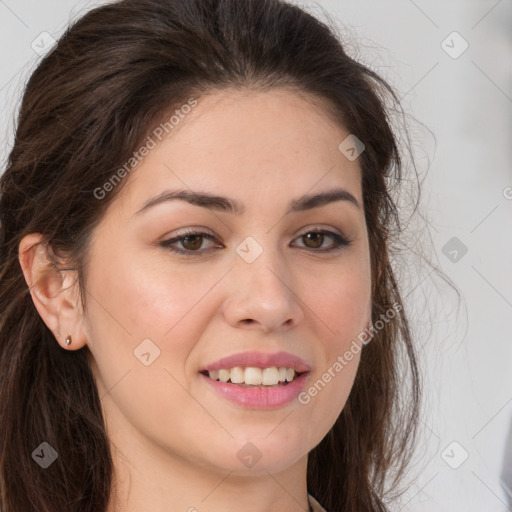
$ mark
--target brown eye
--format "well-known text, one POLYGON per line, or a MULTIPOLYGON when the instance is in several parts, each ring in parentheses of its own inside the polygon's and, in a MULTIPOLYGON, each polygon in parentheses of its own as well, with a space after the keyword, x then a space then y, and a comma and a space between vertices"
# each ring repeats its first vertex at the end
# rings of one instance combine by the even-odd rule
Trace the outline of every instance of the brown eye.
MULTIPOLYGON (((213 235, 203 232, 186 232, 180 236, 160 242, 159 245, 173 252, 184 255, 200 255, 213 248, 223 248, 221 244, 214 244, 207 248, 202 247, 205 239, 212 242, 218 240, 213 235)), ((324 253, 340 250, 352 243, 351 241, 336 233, 326 230, 310 230, 299 237, 297 240, 302 240, 303 244, 298 246, 310 250, 313 252, 324 253), (326 238, 335 241, 329 246, 323 247, 326 238)))
POLYGON ((348 246, 353 242, 336 233, 326 230, 310 230, 299 237, 304 244, 302 247, 313 250, 311 252, 330 252, 340 250, 348 246), (326 247, 323 244, 326 238, 334 240, 334 243, 326 247))
POLYGON ((188 235, 190 236, 183 237, 182 240, 182 244, 185 249, 188 250, 194 251, 200 248, 202 244, 203 240, 202 236, 200 235, 188 235))
MULTIPOLYGON (((200 250, 205 240, 212 241, 218 240, 213 236, 207 233, 201 232, 190 232, 174 238, 160 242, 159 245, 163 247, 179 254, 183 254, 198 255, 204 253, 207 249, 211 249, 212 247, 207 248, 203 250, 200 250), (183 248, 178 247, 179 243, 183 248)), ((217 247, 221 247, 218 244, 217 247)))
POLYGON ((302 237, 305 242, 307 247, 312 248, 317 248, 321 247, 324 239, 324 237, 323 233, 319 232, 310 232, 302 236, 302 237), (307 244, 311 243, 311 245, 307 244))

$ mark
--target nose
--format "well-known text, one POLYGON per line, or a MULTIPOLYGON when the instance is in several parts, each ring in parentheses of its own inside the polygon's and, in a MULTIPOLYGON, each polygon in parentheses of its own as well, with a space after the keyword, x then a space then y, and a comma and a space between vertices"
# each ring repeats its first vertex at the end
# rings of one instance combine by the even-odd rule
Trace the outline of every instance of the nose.
POLYGON ((238 257, 230 277, 232 286, 230 295, 224 303, 224 314, 227 321, 231 326, 238 328, 259 329, 265 332, 278 331, 290 329, 300 324, 304 317, 304 304, 301 300, 297 282, 293 278, 291 272, 285 268, 284 262, 280 260, 276 251, 265 250, 255 261, 249 263, 238 257))

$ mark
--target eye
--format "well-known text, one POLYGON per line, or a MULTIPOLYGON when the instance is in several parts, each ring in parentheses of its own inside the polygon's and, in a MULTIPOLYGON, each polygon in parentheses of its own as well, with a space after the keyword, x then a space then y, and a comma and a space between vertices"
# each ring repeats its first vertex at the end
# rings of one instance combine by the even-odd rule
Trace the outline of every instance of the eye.
POLYGON ((328 252, 340 250, 350 245, 351 241, 336 233, 326 230, 318 230, 310 230, 301 235, 297 240, 301 239, 305 241, 305 247, 314 250, 313 252, 328 252), (320 249, 325 241, 326 237, 334 240, 334 244, 329 247, 320 249))
POLYGON ((173 252, 180 254, 194 254, 192 253, 200 254, 205 251, 199 251, 205 239, 212 241, 218 240, 216 238, 208 233, 196 231, 187 231, 187 232, 177 237, 167 240, 162 241, 159 245, 168 249, 173 252), (182 244, 183 249, 174 246, 179 243, 182 244))
MULTIPOLYGON (((200 255, 212 247, 206 249, 202 247, 205 239, 211 241, 218 241, 216 237, 208 233, 190 230, 184 233, 179 236, 160 242, 159 245, 175 253, 186 255, 200 255), (182 248, 176 246, 177 244, 181 244, 182 248)), ((351 241, 336 233, 326 230, 321 230, 310 230, 299 236, 296 240, 303 240, 305 243, 304 248, 309 249, 313 252, 330 252, 340 250, 350 245, 351 241), (335 240, 329 247, 322 247, 326 239, 335 240)), ((222 245, 216 245, 217 248, 222 248, 222 245)))

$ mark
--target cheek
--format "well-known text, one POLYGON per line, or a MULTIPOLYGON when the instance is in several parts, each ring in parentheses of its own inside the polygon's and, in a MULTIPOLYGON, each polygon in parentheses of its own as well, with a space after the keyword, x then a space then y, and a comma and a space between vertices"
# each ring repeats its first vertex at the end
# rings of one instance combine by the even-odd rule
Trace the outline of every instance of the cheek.
POLYGON ((313 431, 327 433, 330 429, 343 409, 351 391, 358 369, 361 353, 364 348, 356 338, 348 338, 342 340, 338 339, 338 343, 332 345, 326 352, 326 363, 319 367, 312 378, 298 398, 299 402, 305 407, 309 409, 308 416, 312 422, 318 423, 313 431))
POLYGON ((216 276, 203 276, 196 280, 191 272, 183 272, 159 259, 153 259, 148 265, 148 257, 144 258, 134 251, 115 257, 115 264, 97 266, 89 284, 90 290, 94 290, 95 300, 92 305, 97 313, 97 319, 105 328, 117 330, 123 338, 130 338, 133 344, 138 339, 151 338, 162 341, 180 324, 184 321, 200 300, 217 281, 216 276))
POLYGON ((352 353, 350 362, 342 357, 345 351, 341 350, 339 352, 334 351, 329 359, 329 363, 324 367, 318 370, 298 398, 299 403, 298 407, 303 408, 303 416, 307 418, 308 428, 303 430, 307 433, 309 446, 316 446, 330 430, 340 415, 350 394, 358 368, 360 354, 352 353))
POLYGON ((358 336, 369 318, 371 299, 371 285, 368 269, 355 265, 350 268, 340 270, 336 273, 332 272, 329 276, 318 276, 316 283, 322 285, 314 288, 305 301, 312 311, 311 315, 316 324, 318 337, 323 340, 323 353, 315 372, 300 398, 299 402, 308 409, 308 418, 316 424, 312 432, 318 432, 318 442, 332 426, 341 412, 351 391, 358 368, 362 348, 358 336))
POLYGON ((369 277, 369 270, 354 268, 344 268, 336 273, 332 272, 322 277, 320 275, 315 281, 315 287, 305 294, 305 302, 316 322, 322 323, 328 338, 332 342, 328 345, 341 350, 349 338, 356 337, 365 325, 370 316, 371 298, 371 283, 369 277))
POLYGON ((169 426, 180 423, 182 417, 203 418, 204 412, 185 390, 187 380, 185 365, 188 356, 203 329, 206 316, 200 300, 218 279, 211 279, 212 283, 205 283, 201 286, 192 286, 190 276, 174 271, 162 276, 161 270, 164 266, 146 267, 135 259, 118 258, 115 265, 96 266, 88 284, 89 297, 88 314, 91 338, 90 342, 100 396, 107 404, 108 413, 114 421, 123 422, 119 412, 141 431, 152 433, 162 441, 168 437, 169 426), (176 410, 181 411, 177 417, 176 410))
MULTIPOLYGON (((148 395, 148 406, 154 397, 154 410, 158 411, 158 396, 162 396, 164 403, 169 397, 168 390, 164 393, 165 383, 177 385, 170 375, 183 385, 187 380, 187 361, 210 319, 212 308, 208 309, 211 297, 208 291, 214 291, 215 285, 219 280, 217 272, 211 270, 198 278, 191 265, 186 273, 164 262, 154 260, 150 266, 143 258, 132 257, 117 257, 115 265, 97 265, 89 283, 89 289, 96 300, 90 300, 88 314, 91 326, 91 350, 97 363, 102 381, 107 389, 115 384, 129 370, 129 380, 138 384, 133 388, 148 395), (164 381, 157 386, 156 374, 164 381), (138 371, 144 372, 138 377, 138 371)), ((129 400, 126 407, 132 406, 129 400)))

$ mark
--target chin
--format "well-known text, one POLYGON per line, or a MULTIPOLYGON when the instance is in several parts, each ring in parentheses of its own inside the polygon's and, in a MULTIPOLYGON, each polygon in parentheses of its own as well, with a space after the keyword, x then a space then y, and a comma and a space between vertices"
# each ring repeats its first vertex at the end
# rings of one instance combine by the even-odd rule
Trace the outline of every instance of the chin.
POLYGON ((226 468, 239 474, 258 474, 277 473, 285 470, 305 456, 312 447, 306 445, 304 437, 304 431, 301 432, 298 425, 296 431, 292 433, 285 427, 286 421, 276 428, 279 422, 275 423, 272 428, 251 429, 252 435, 247 432, 240 436, 236 437, 224 453, 224 460, 226 460, 226 468), (226 451, 235 454, 231 461, 225 458, 226 451))

